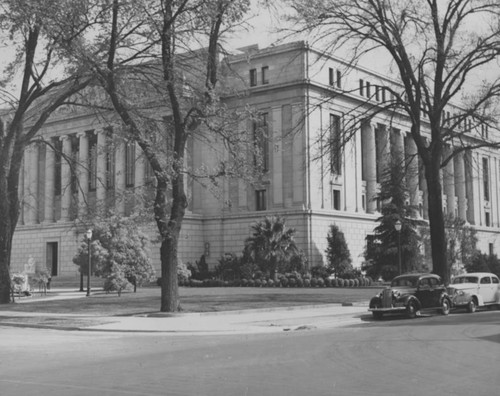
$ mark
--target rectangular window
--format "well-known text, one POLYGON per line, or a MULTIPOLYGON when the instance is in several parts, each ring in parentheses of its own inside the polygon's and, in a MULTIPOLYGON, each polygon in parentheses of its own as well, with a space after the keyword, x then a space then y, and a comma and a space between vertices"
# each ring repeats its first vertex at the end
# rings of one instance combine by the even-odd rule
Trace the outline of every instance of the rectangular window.
POLYGON ((360 96, 364 96, 364 81, 365 80, 361 79, 359 81, 359 92, 360 96))
POLYGON ((106 153, 106 187, 109 189, 113 189, 115 185, 115 152, 114 150, 112 130, 110 127, 106 132, 107 134, 106 138, 107 142, 106 153))
POLYGON ((337 70, 336 73, 336 82, 337 88, 341 89, 340 88, 342 87, 341 78, 342 77, 341 74, 340 70, 337 70))
POLYGON ((337 189, 333 189, 332 192, 332 206, 334 210, 341 210, 341 191, 337 189))
POLYGON ((489 169, 488 158, 483 158, 482 163, 483 161, 483 194, 485 202, 490 200, 489 183, 489 169))
POLYGON ((256 152, 254 156, 254 162, 255 166, 260 166, 261 170, 265 172, 269 170, 269 156, 268 127, 268 113, 261 113, 259 121, 253 121, 253 133, 254 145, 256 152))
POLYGON ((335 82, 334 75, 334 70, 333 68, 329 68, 329 84, 330 86, 334 86, 335 82))
POLYGON ((259 211, 263 211, 267 209, 266 194, 266 190, 256 190, 256 210, 259 211))
POLYGON ((269 67, 267 66, 263 66, 261 70, 262 74, 262 84, 268 84, 269 82, 269 67))
POLYGON ((71 159, 72 163, 71 178, 71 190, 72 194, 78 194, 78 183, 76 171, 75 173, 72 169, 76 169, 78 162, 79 144, 79 140, 75 135, 71 135, 73 136, 70 136, 71 142, 71 159))
POLYGON ((386 89, 387 88, 383 87, 381 89, 382 98, 382 102, 386 102, 386 89))
POLYGON ((250 86, 252 87, 257 85, 257 70, 255 69, 251 69, 249 73, 250 79, 250 86))
POLYGON ((88 155, 89 161, 89 166, 88 170, 89 174, 89 191, 95 191, 97 184, 97 135, 92 131, 88 131, 88 145, 89 151, 88 155))
POLYGON ((494 245, 493 243, 489 243, 489 254, 491 257, 494 253, 494 245))
POLYGON ((342 140, 341 119, 339 115, 330 114, 330 133, 329 140, 330 162, 330 171, 334 174, 340 175, 342 163, 341 162, 341 138, 342 140))
POLYGON ((369 99, 371 96, 371 86, 370 82, 366 82, 366 95, 369 99))
POLYGON ((135 151, 136 147, 135 142, 127 142, 125 148, 125 179, 126 187, 133 187, 135 184, 135 151))
POLYGON ((57 138, 55 138, 52 142, 54 146, 55 151, 54 155, 55 155, 54 181, 54 196, 61 196, 62 186, 62 174, 61 170, 62 166, 62 141, 57 138))
POLYGON ((381 88, 380 86, 376 86, 375 89, 375 98, 378 103, 380 100, 380 92, 381 88))
POLYGON ((489 212, 485 212, 485 226, 488 227, 492 224, 490 224, 491 219, 490 214, 489 212))

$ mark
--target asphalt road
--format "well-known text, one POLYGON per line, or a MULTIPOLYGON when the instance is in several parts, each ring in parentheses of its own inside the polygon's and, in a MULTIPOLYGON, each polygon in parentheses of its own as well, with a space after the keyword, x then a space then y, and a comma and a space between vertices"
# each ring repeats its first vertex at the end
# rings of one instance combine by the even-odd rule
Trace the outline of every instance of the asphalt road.
POLYGON ((497 395, 500 388, 500 311, 486 311, 473 314, 456 313, 446 317, 437 315, 410 320, 396 317, 374 322, 368 314, 357 323, 342 327, 270 334, 203 336, 69 332, 52 330, 0 327, 0 396, 37 395, 65 396, 82 395, 218 395, 400 395, 497 395))

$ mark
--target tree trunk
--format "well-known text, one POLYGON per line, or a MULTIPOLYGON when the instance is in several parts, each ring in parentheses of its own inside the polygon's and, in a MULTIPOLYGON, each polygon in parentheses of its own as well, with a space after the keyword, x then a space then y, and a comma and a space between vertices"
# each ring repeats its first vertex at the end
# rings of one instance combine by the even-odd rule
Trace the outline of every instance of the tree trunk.
POLYGON ((426 167, 425 172, 428 194, 428 204, 429 208, 428 213, 429 217, 431 244, 433 268, 433 272, 442 277, 443 281, 448 284, 450 280, 450 272, 448 267, 446 251, 446 243, 442 196, 442 192, 439 169, 439 161, 433 159, 430 167, 426 167))
POLYGON ((177 312, 179 309, 178 284, 177 279, 177 260, 176 258, 177 254, 178 238, 171 236, 164 239, 161 245, 161 272, 162 276, 161 281, 161 303, 160 312, 177 312))

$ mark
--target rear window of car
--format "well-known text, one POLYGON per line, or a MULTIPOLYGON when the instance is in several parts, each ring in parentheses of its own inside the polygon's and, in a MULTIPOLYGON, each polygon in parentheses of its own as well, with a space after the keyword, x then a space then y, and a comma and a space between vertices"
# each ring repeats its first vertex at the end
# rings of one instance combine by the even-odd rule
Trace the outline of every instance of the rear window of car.
POLYGON ((499 284, 499 279, 495 277, 492 277, 492 280, 494 284, 499 284))
POLYGON ((478 278, 476 277, 458 277, 454 279, 452 283, 454 284, 467 283, 476 283, 478 282, 478 278))
POLYGON ((402 278, 398 278, 393 280, 391 284, 391 286, 403 286, 416 287, 416 286, 418 279, 417 277, 406 277, 402 278))
POLYGON ((482 277, 480 283, 483 284, 490 284, 491 282, 491 278, 489 277, 482 277))

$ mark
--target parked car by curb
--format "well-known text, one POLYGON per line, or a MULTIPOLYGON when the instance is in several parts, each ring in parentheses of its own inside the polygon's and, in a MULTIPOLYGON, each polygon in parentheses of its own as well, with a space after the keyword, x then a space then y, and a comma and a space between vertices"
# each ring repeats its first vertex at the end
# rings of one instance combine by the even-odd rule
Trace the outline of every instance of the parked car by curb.
POLYGON ((465 308, 470 313, 475 312, 477 307, 492 306, 500 306, 500 280, 495 274, 482 272, 470 273, 457 276, 452 280, 452 284, 447 288, 451 299, 453 308, 465 308))
POLYGON ((436 309, 444 315, 448 315, 452 305, 450 297, 448 296, 447 289, 438 275, 427 273, 421 274, 412 274, 399 275, 391 281, 391 285, 372 298, 369 305, 369 309, 372 313, 375 319, 380 319, 384 314, 391 313, 404 313, 410 318, 414 318, 419 315, 421 310, 426 309, 436 309))

